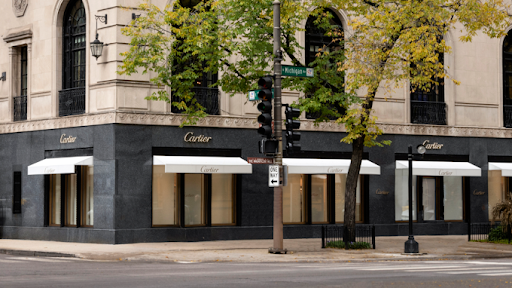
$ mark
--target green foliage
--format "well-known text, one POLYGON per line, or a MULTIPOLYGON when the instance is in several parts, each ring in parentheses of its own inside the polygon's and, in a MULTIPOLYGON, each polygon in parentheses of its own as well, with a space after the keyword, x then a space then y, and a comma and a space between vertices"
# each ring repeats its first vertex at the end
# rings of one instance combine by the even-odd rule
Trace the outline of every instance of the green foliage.
POLYGON ((492 228, 490 231, 488 237, 488 241, 491 242, 495 242, 507 238, 503 228, 502 226, 498 226, 500 227, 492 228))
POLYGON ((512 201, 509 197, 509 199, 502 200, 504 201, 498 203, 493 207, 492 211, 492 215, 493 217, 492 221, 494 224, 494 221, 499 220, 503 226, 511 225, 512 223, 512 201))
MULTIPOLYGON (((370 243, 364 242, 350 242, 349 245, 349 249, 372 249, 372 245, 370 243)), ((326 244, 326 248, 334 248, 345 249, 345 242, 341 241, 343 240, 339 240, 337 241, 331 241, 326 244)))

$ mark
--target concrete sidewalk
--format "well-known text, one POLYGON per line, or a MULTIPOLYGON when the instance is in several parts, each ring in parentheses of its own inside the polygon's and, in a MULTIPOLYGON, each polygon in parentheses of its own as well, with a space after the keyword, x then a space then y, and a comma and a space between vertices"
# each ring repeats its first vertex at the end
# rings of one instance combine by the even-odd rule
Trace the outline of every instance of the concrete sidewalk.
POLYGON ((334 262, 357 261, 396 260, 464 259, 512 257, 512 245, 468 242, 466 236, 416 236, 421 252, 427 255, 415 256, 402 255, 407 236, 381 237, 376 238, 376 249, 358 250, 321 249, 321 239, 288 239, 284 241, 284 245, 290 252, 284 255, 268 254, 267 249, 272 246, 272 240, 245 240, 223 241, 146 243, 110 245, 106 244, 95 244, 43 241, 0 239, 0 252, 12 254, 32 256, 75 257, 93 260, 115 260, 130 261, 134 260, 159 261, 213 262, 218 261, 249 262, 334 262))

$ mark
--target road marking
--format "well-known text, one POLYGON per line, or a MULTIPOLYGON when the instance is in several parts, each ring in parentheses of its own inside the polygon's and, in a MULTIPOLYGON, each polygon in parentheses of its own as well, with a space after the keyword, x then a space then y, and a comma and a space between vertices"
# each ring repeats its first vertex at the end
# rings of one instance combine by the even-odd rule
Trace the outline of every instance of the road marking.
POLYGON ((23 261, 19 261, 11 260, 0 259, 0 263, 23 263, 23 261))
POLYGON ((512 272, 507 272, 509 273, 495 273, 483 274, 479 274, 477 275, 484 276, 508 276, 512 275, 512 272))
POLYGON ((491 265, 512 265, 512 263, 508 262, 509 263, 505 262, 488 262, 480 261, 477 261, 473 262, 468 262, 468 264, 474 264, 491 265))
POLYGON ((52 259, 48 258, 37 258, 29 257, 19 258, 13 257, 9 257, 5 259, 13 260, 30 261, 40 262, 59 263, 59 262, 62 263, 68 262, 68 261, 52 259))
MULTIPOLYGON (((498 273, 505 272, 510 272, 511 270, 503 268, 502 269, 498 269, 493 271, 467 271, 449 272, 440 272, 438 273, 445 274, 449 274, 453 275, 462 274, 476 274, 480 272, 484 273, 491 272, 500 272, 498 273)), ((480 268, 480 270, 484 269, 488 269, 486 268, 480 268)))
MULTIPOLYGON (((492 269, 496 270, 498 268, 494 267, 490 267, 474 268, 460 267, 462 268, 452 268, 444 269, 436 268, 421 270, 427 272, 436 272, 451 271, 464 270, 462 271, 470 270, 483 270, 492 269)), ((421 272, 421 271, 415 270, 413 271, 407 271, 410 272, 421 272)), ((476 273, 473 271, 471 272, 468 273, 476 273)), ((505 269, 509 269, 507 268, 502 268, 505 269)), ((457 273, 459 272, 455 272, 453 273, 457 273)))
POLYGON ((453 268, 460 268, 464 266, 439 266, 435 267, 431 266, 416 266, 412 267, 392 267, 372 268, 364 268, 360 270, 371 271, 377 271, 396 270, 413 270, 429 269, 453 268))

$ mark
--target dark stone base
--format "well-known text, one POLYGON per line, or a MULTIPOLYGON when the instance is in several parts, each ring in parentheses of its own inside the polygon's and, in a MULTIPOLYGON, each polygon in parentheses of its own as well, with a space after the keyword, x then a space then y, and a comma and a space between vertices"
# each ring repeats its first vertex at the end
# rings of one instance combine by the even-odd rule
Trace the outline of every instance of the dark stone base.
POLYGON ((404 253, 419 253, 419 246, 418 242, 415 241, 414 238, 410 237, 409 238, 405 243, 404 253))

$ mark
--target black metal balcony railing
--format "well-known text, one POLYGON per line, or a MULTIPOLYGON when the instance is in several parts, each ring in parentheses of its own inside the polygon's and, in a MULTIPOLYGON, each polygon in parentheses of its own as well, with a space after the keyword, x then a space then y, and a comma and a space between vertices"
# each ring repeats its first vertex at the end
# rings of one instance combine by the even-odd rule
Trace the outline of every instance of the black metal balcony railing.
MULTIPOLYGON (((191 89, 195 94, 195 98, 198 103, 206 109, 205 112, 210 115, 220 115, 219 103, 218 94, 218 88, 195 87, 191 89)), ((183 111, 173 106, 171 109, 171 112, 176 113, 182 113, 183 111)))
POLYGON ((415 101, 411 100, 411 123, 418 124, 446 125, 446 104, 442 102, 415 101))
POLYGON ((84 86, 79 88, 75 88, 67 89, 59 91, 59 116, 64 116, 81 114, 85 113, 85 90, 84 86))
POLYGON ((18 96, 13 98, 14 102, 14 121, 20 121, 27 120, 27 96, 18 96))
POLYGON ((507 128, 512 128, 512 105, 504 105, 504 126, 507 128))

